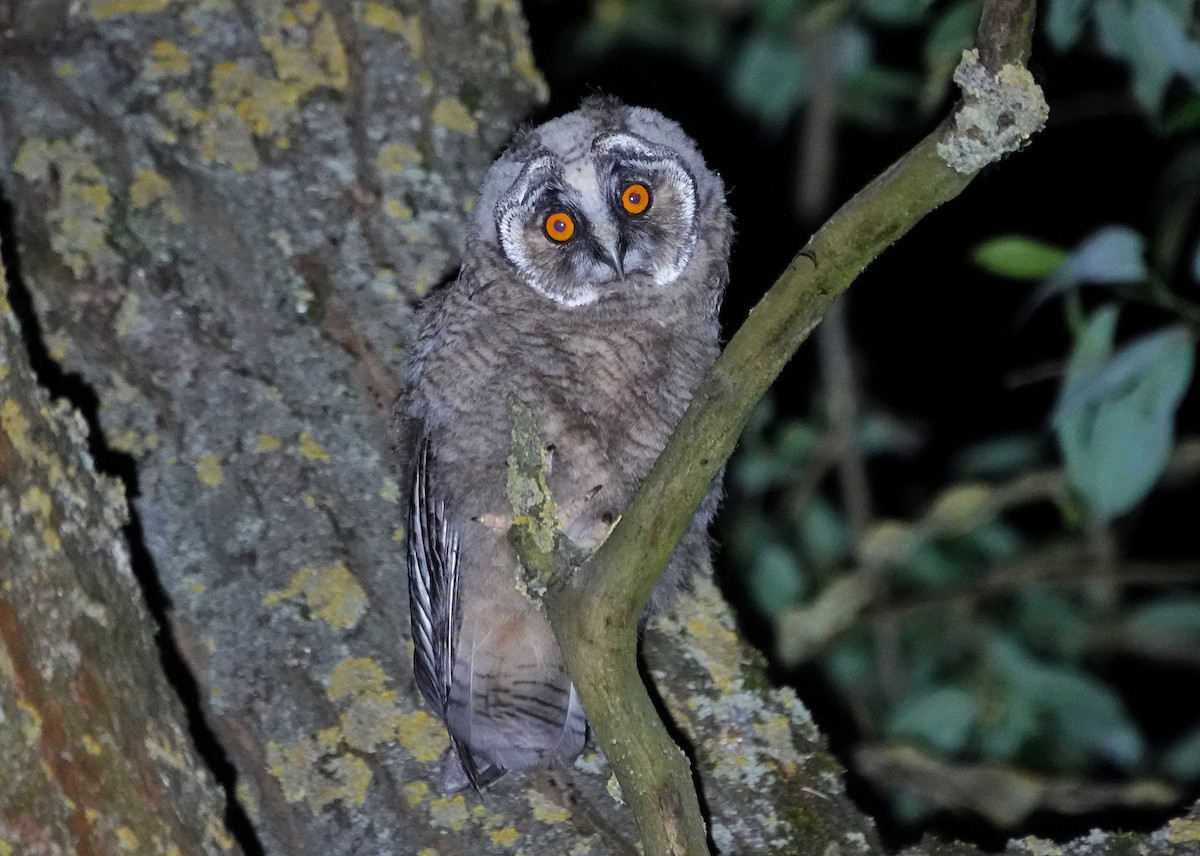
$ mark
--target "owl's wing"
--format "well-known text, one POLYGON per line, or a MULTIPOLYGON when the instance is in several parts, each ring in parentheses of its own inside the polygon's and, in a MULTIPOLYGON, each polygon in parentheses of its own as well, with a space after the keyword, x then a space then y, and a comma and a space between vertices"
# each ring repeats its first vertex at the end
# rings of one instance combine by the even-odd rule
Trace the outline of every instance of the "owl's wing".
POLYGON ((461 620, 458 612, 459 590, 459 546, 457 533, 451 529, 445 515, 445 502, 434 497, 429 482, 429 471, 433 456, 428 435, 418 441, 413 470, 411 499, 409 511, 408 556, 410 610, 414 647, 414 667, 416 680, 424 695, 437 709, 440 716, 445 717, 453 674, 455 651, 461 620))
MULTIPOLYGON (((418 443, 414 461, 408 523, 408 573, 411 627, 414 644, 414 672, 418 686, 442 719, 446 720, 461 622, 459 610, 459 538, 447 520, 444 500, 437 498, 430 484, 429 472, 433 458, 432 446, 428 435, 422 435, 418 443)), ((465 775, 467 782, 477 791, 488 782, 470 749, 451 735, 451 743, 465 775)))

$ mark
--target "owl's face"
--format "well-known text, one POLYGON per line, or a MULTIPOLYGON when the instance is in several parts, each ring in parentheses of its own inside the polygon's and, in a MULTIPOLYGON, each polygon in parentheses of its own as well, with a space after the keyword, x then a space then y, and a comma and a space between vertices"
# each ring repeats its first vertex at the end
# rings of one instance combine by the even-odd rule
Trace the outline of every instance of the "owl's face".
POLYGON ((695 178, 680 153, 625 130, 602 132, 563 153, 545 147, 534 153, 494 207, 496 232, 502 252, 530 288, 567 307, 586 305, 619 291, 666 285, 676 280, 688 265, 697 244, 699 203, 695 178))

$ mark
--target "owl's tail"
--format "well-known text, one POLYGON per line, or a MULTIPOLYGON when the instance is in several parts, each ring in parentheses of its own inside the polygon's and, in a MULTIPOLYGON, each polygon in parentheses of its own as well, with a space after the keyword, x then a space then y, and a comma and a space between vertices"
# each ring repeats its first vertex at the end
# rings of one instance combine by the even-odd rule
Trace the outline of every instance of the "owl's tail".
POLYGON ((446 723, 451 734, 455 764, 449 758, 443 769, 443 786, 450 790, 486 786, 510 770, 524 770, 572 762, 583 750, 588 725, 576 691, 566 673, 551 632, 542 615, 536 613, 506 626, 488 622, 464 622, 446 713, 446 723))

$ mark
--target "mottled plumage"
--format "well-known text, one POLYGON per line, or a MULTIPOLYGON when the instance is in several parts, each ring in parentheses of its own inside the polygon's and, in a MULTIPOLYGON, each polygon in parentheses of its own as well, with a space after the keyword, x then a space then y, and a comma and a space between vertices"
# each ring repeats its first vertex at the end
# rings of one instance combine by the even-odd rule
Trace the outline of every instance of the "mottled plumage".
MULTIPOLYGON (((732 228, 721 182, 679 126, 653 111, 595 97, 570 114, 519 134, 490 170, 479 195, 459 277, 424 306, 400 420, 414 450, 406 479, 410 494, 408 559, 416 676, 421 691, 448 727, 461 773, 452 758, 446 786, 485 785, 503 773, 573 760, 583 749, 587 725, 546 618, 515 588, 516 555, 505 539, 510 510, 504 464, 510 450, 508 398, 512 394, 533 409, 542 439, 553 448, 549 482, 567 535, 582 547, 593 548, 605 537, 682 416, 697 383, 718 354, 718 310, 725 285, 732 228)), ((709 560, 707 528, 717 504, 716 488, 694 519, 651 603, 658 608, 689 573, 709 560)))

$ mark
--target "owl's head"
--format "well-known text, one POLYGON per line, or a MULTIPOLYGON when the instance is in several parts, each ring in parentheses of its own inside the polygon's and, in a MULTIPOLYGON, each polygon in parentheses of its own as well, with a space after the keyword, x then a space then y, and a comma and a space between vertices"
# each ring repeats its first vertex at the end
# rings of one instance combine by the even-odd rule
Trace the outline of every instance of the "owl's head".
POLYGON ((677 125, 653 110, 628 107, 611 98, 592 98, 578 110, 520 134, 489 172, 480 198, 479 231, 485 229, 523 282, 544 296, 568 307, 590 304, 614 294, 669 285, 679 279, 703 243, 703 223, 710 221, 727 247, 729 230, 722 181, 706 167, 694 143, 677 125))

